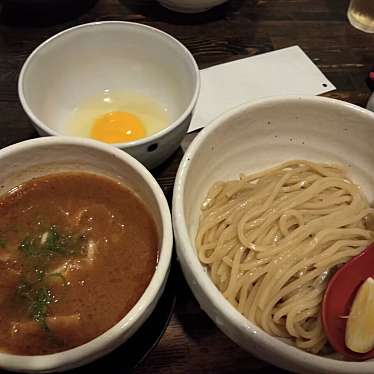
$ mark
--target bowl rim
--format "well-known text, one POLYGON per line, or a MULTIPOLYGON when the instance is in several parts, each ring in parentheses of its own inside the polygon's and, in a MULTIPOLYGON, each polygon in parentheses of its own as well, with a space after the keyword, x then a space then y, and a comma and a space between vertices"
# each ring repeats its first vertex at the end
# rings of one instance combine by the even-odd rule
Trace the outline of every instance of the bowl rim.
POLYGON ((131 167, 143 180, 150 188, 160 213, 161 223, 161 242, 158 262, 154 273, 147 287, 141 297, 126 315, 112 327, 94 339, 82 345, 68 350, 52 354, 29 356, 0 352, 0 367, 8 370, 19 371, 55 371, 64 367, 71 368, 80 366, 92 361, 109 352, 125 342, 141 325, 135 326, 142 315, 153 309, 153 305, 168 276, 172 253, 173 243, 173 235, 170 210, 165 196, 161 188, 153 176, 141 163, 125 152, 110 145, 94 140, 81 138, 63 137, 52 136, 33 139, 14 144, 0 150, 0 163, 3 158, 11 157, 16 154, 27 152, 34 148, 48 147, 53 145, 62 146, 78 146, 109 154, 131 167), (121 342, 121 336, 127 332, 131 335, 121 342))
POLYGON ((184 12, 193 11, 206 11, 214 7, 221 5, 229 0, 204 0, 197 3, 186 0, 182 1, 182 5, 180 1, 172 0, 158 0, 158 2, 165 6, 166 6, 167 9, 169 5, 171 7, 169 9, 176 11, 184 12))
MULTIPOLYGON (((357 112, 373 120, 374 126, 374 113, 350 103, 331 98, 314 96, 302 96, 290 95, 265 98, 252 102, 242 104, 222 114, 215 119, 196 136, 186 151, 178 169, 174 186, 172 211, 173 227, 175 236, 177 255, 180 260, 185 274, 184 266, 192 275, 193 280, 185 277, 193 290, 192 284, 197 284, 212 307, 237 331, 244 332, 253 341, 253 347, 260 346, 268 350, 269 357, 272 353, 277 360, 286 359, 297 367, 316 372, 335 372, 348 374, 353 372, 372 373, 374 368, 374 361, 358 362, 342 361, 309 353, 288 344, 270 335, 248 320, 227 301, 208 276, 196 255, 194 246, 190 239, 185 218, 184 205, 184 198, 185 183, 190 166, 198 151, 210 134, 214 132, 237 115, 249 111, 253 111, 269 104, 276 105, 284 103, 301 103, 326 105, 357 112)), ((255 347, 250 350, 254 353, 255 347)), ((194 295, 199 299, 198 295, 194 295)))
POLYGON ((184 54, 186 59, 191 64, 193 77, 195 80, 195 85, 193 93, 188 105, 182 114, 165 128, 154 134, 144 138, 135 141, 118 143, 111 143, 111 145, 122 149, 127 149, 140 146, 145 145, 158 140, 174 130, 185 121, 192 112, 196 104, 199 95, 201 83, 200 75, 200 71, 196 62, 191 52, 178 40, 169 34, 157 28, 135 22, 111 20, 113 21, 99 21, 86 23, 66 29, 50 37, 35 48, 27 58, 23 64, 18 79, 18 94, 22 107, 31 120, 48 135, 67 136, 51 128, 36 116, 29 105, 24 90, 24 82, 30 65, 33 59, 45 48, 53 45, 54 41, 68 34, 76 33, 85 28, 99 29, 102 27, 116 25, 120 27, 124 26, 128 27, 132 27, 145 30, 145 31, 158 34, 160 37, 170 41, 179 48, 184 54))

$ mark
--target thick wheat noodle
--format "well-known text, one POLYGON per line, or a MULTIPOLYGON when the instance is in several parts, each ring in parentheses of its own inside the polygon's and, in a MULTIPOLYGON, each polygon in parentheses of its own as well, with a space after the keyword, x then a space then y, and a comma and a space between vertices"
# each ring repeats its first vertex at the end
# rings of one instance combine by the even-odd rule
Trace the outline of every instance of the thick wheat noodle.
POLYGON ((361 252, 374 239, 374 232, 368 227, 367 220, 374 212, 358 187, 348 179, 343 168, 336 165, 322 164, 296 159, 251 175, 241 175, 239 180, 217 183, 212 186, 203 205, 196 241, 199 258, 208 269, 212 280, 231 304, 250 320, 272 335, 289 338, 300 348, 317 354, 327 344, 319 316, 320 306, 329 276, 336 268, 361 252))

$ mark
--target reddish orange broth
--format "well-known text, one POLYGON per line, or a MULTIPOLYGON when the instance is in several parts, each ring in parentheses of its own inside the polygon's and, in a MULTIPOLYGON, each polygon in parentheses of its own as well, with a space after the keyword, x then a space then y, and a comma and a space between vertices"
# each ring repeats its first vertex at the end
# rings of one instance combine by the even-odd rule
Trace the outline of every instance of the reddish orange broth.
POLYGON ((0 350, 16 354, 31 355, 59 352, 88 342, 113 326, 134 306, 148 285, 156 267, 158 255, 158 238, 154 221, 143 203, 133 192, 109 178, 87 173, 61 173, 32 180, 20 186, 14 191, 5 195, 0 202, 0 350), (63 251, 56 254, 45 249, 50 241, 63 251), (47 305, 44 317, 36 321, 40 314, 36 313, 40 305, 47 305), (53 272, 64 276, 50 276, 53 272), (38 297, 44 301, 38 304, 38 297), (51 238, 57 238, 54 243, 51 238))

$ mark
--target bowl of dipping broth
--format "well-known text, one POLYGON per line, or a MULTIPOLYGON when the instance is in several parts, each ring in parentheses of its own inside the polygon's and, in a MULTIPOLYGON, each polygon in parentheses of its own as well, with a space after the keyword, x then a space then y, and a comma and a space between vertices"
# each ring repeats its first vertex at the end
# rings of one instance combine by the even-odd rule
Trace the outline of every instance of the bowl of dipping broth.
POLYGON ((264 360, 288 370, 299 373, 355 373, 368 374, 374 372, 374 360, 359 362, 345 359, 334 351, 328 342, 321 323, 320 313, 324 293, 331 277, 339 267, 362 252, 374 239, 373 217, 374 183, 374 151, 372 144, 374 133, 374 113, 348 103, 321 97, 276 97, 242 105, 218 117, 196 137, 185 154, 176 177, 173 201, 173 223, 178 256, 185 276, 201 307, 224 333, 244 349, 264 360))
POLYGON ((147 169, 130 155, 112 146, 93 140, 68 137, 44 137, 15 144, 0 151, 0 175, 1 185, 0 208, 1 247, 0 252, 0 368, 20 372, 47 372, 68 370, 88 363, 110 352, 132 336, 152 312, 163 290, 169 271, 173 241, 170 212, 162 190, 147 169))
POLYGON ((199 70, 191 53, 179 42, 168 34, 154 28, 136 23, 109 21, 84 24, 64 31, 47 40, 34 50, 24 64, 19 77, 19 95, 22 106, 40 135, 61 135, 90 138, 111 144, 129 153, 149 168, 153 168, 169 157, 178 147, 188 128, 192 112, 197 100, 200 85, 199 70))
POLYGON ((171 10, 178 12, 185 13, 197 13, 206 11, 214 7, 222 4, 228 0, 158 0, 160 4, 171 10))

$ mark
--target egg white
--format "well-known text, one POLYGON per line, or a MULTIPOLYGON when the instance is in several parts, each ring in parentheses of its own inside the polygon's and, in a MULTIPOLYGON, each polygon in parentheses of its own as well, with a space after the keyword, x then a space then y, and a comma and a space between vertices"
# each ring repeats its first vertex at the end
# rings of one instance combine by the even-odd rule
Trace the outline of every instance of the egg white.
POLYGON ((169 125, 168 109, 163 107, 156 101, 149 97, 138 93, 122 92, 113 92, 107 89, 101 93, 88 99, 81 103, 74 109, 65 126, 64 132, 66 135, 80 137, 91 137, 91 130, 96 120, 103 115, 110 112, 127 112, 136 116, 142 123, 147 137, 160 131, 169 125))

